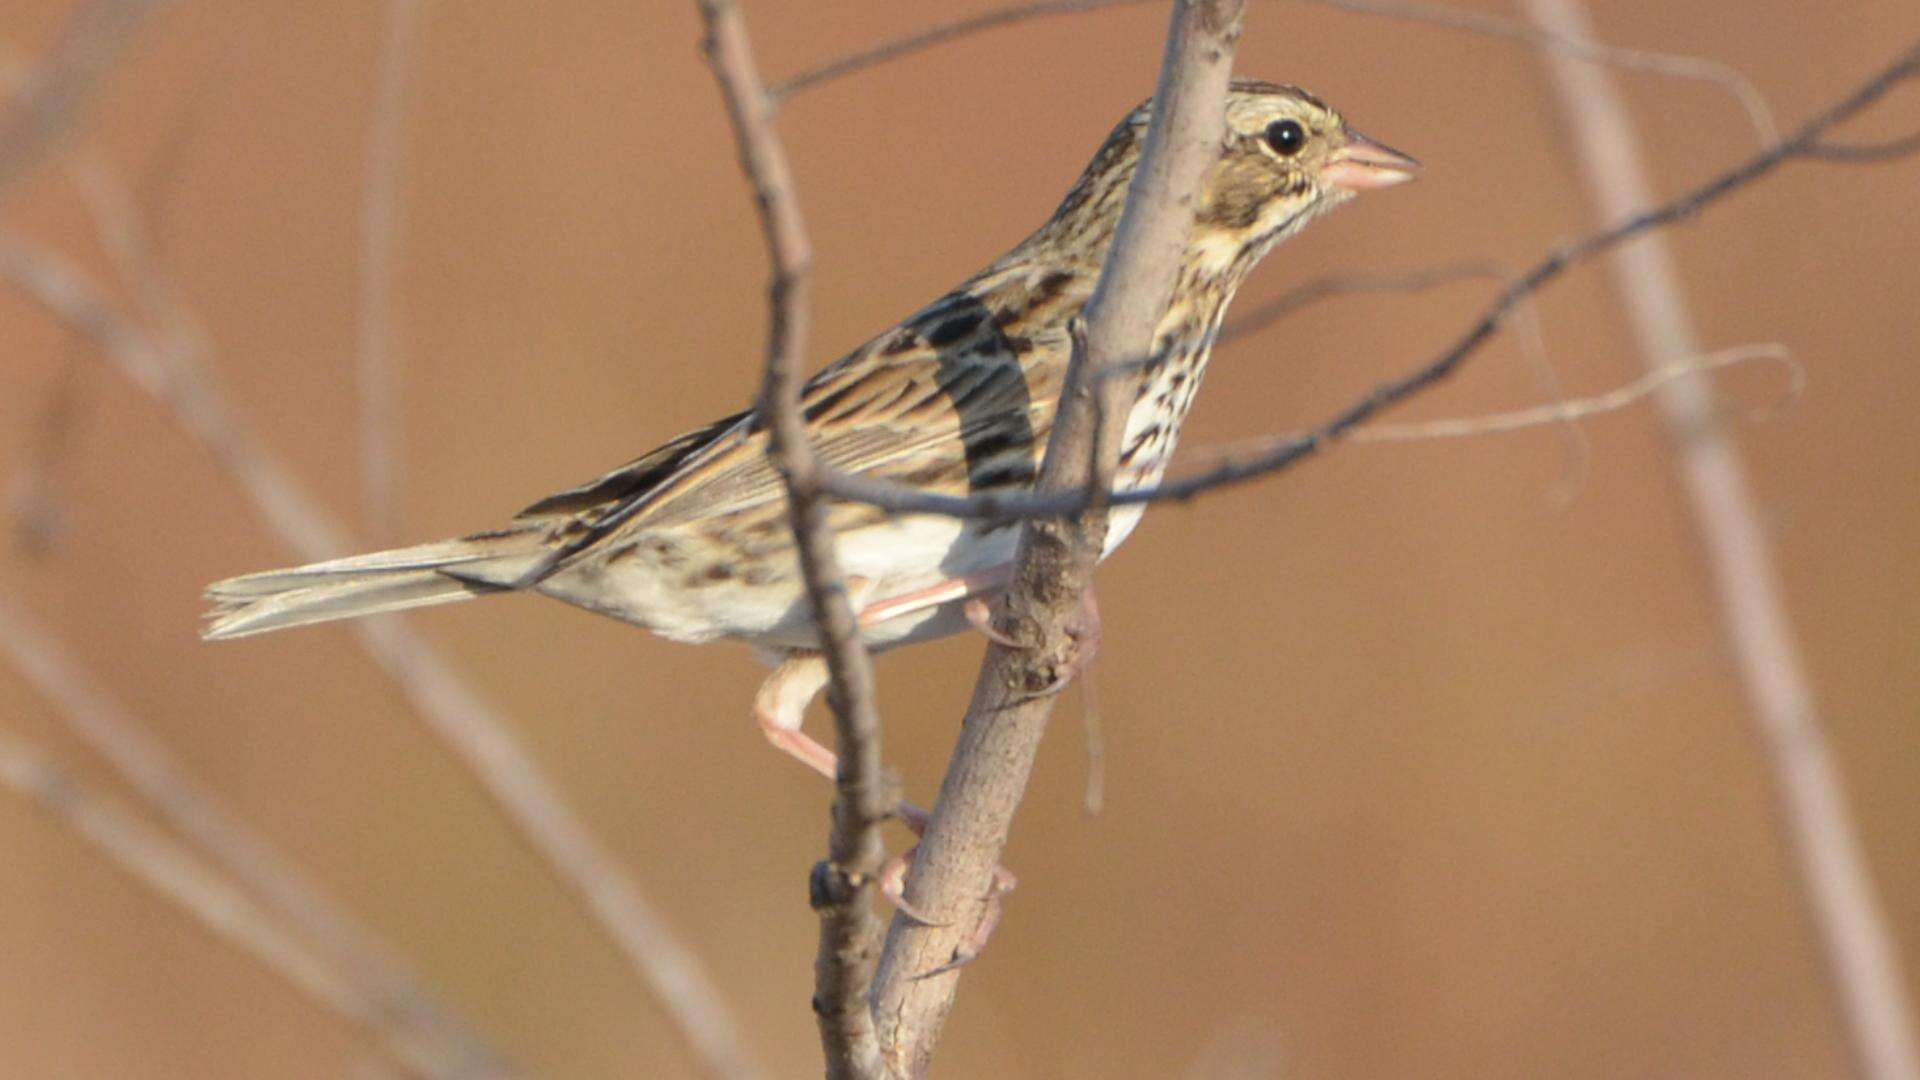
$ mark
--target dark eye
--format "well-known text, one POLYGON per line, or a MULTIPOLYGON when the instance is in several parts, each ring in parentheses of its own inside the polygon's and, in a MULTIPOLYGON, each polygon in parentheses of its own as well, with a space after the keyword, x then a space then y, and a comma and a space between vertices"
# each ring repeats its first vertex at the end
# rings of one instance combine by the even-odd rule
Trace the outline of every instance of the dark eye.
POLYGON ((1295 155, 1307 142, 1307 133, 1299 122, 1289 119, 1272 122, 1266 129, 1265 138, 1274 151, 1284 157, 1295 155))

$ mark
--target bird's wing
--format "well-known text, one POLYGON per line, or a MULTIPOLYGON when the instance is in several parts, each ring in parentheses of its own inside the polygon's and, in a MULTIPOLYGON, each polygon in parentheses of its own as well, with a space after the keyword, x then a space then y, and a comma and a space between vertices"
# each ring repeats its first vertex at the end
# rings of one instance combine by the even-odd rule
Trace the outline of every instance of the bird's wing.
MULTIPOLYGON (((1055 322, 1029 336, 1012 333, 1018 328, 970 292, 954 293, 819 373, 802 387, 801 408, 821 462, 834 469, 952 495, 1030 487, 1046 439, 1069 350, 1063 325, 1055 322)), ((766 433, 744 412, 689 434, 593 482, 537 503, 522 516, 551 517, 555 547, 542 572, 619 543, 636 530, 655 530, 706 520, 715 528, 747 525, 782 513, 781 481, 766 459, 766 433)), ((836 503, 829 515, 835 529, 847 529, 882 516, 875 508, 836 503)))
POLYGON ((533 521, 569 517, 618 505, 628 500, 644 496, 691 457, 746 419, 750 413, 741 412, 681 435, 647 454, 582 485, 551 495, 529 506, 516 515, 516 521, 533 521))

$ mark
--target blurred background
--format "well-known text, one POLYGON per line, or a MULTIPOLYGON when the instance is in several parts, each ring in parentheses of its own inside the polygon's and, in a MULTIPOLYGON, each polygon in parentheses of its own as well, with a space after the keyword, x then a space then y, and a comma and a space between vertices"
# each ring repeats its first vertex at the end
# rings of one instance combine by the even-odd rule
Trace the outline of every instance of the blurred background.
MULTIPOLYGON (((1022 881, 988 954, 968 970, 939 1060, 943 1076, 1840 1076, 1845 1056, 1655 411, 1647 406, 1587 423, 1584 468, 1561 432, 1340 450, 1278 479, 1156 511, 1101 576, 1105 810, 1082 811, 1087 761, 1077 693, 1062 701, 1006 859, 1022 881)), ((516 1063, 539 1076, 686 1076, 696 1068, 652 998, 344 630, 326 627, 215 647, 195 638, 206 581, 294 562, 222 467, 94 347, 10 289, 0 289, 0 479, 11 493, 0 585, 205 783, 309 870, 516 1063)), ((404 436, 399 541, 473 531, 750 400, 761 361, 765 259, 689 2, 426 4, 409 66, 391 302, 404 436)), ((234 406, 327 506, 363 531, 357 380, 363 189, 387 7, 179 0, 149 20, 56 153, 7 190, 0 226, 118 281, 69 165, 84 164, 125 186, 234 406)), ((1872 869, 1909 972, 1920 970, 1920 448, 1915 165, 1793 166, 1672 233, 1708 347, 1779 340, 1807 366, 1807 391, 1772 421, 1737 425, 1872 869)), ((709 970, 775 1076, 817 1073, 807 869, 824 853, 829 789, 765 745, 747 710, 762 671, 743 647, 685 648, 558 604, 509 597, 410 619, 490 701, 709 970)), ((800 95, 779 114, 818 254, 815 362, 824 363, 960 281, 1043 220, 1116 118, 1151 90, 1166 16, 1151 3, 988 32, 800 95)), ((0 1077, 353 1076, 376 1060, 364 1040, 12 795, 0 795, 0 1077)), ((1351 205, 1268 260, 1238 309, 1332 271, 1396 272, 1473 259, 1522 267, 1590 221, 1536 56, 1514 43, 1297 3, 1253 4, 1238 70, 1312 87, 1371 135, 1424 159, 1423 181, 1351 205)), ((1489 282, 1326 301, 1221 350, 1184 441, 1192 463, 1212 444, 1310 425, 1452 340, 1494 288, 1489 282)), ((1602 40, 1716 58, 1748 73, 1792 125, 1874 71, 1920 29, 1903 0, 1754 4, 1613 0, 1595 7, 1602 40)), ((933 795, 976 672, 981 642, 961 638, 880 659, 887 756, 919 799, 933 795)), ((1680 190, 1750 153, 1756 138, 1725 91, 1705 83, 1624 75, 1663 192, 1680 190)), ((989 3, 746 4, 762 66, 771 78, 989 3)), ((1546 348, 1568 393, 1606 391, 1640 372, 1603 275, 1583 270, 1540 298, 1546 348)), ((1404 416, 1466 416, 1539 401, 1539 374, 1509 336, 1404 416)), ((122 789, 15 668, 0 663, 0 721, 111 793, 122 789)), ((0 44, 25 65, 54 43, 68 0, 12 0, 0 9, 0 44)), ((1845 134, 1889 138, 1920 123, 1920 91, 1905 88, 1845 134)), ((1781 371, 1755 366, 1717 379, 1736 407, 1777 401, 1781 371)))

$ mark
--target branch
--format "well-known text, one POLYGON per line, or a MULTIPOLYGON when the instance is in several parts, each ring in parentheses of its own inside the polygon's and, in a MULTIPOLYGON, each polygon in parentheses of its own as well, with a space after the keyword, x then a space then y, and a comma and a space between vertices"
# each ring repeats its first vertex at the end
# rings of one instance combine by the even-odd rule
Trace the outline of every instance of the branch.
POLYGON ((0 730, 0 784, 33 803, 55 823, 71 831, 162 898, 171 901, 209 930, 280 978, 319 1009, 366 1031, 377 1045, 410 1075, 433 1077, 451 1076, 433 1048, 416 1043, 413 1030, 392 1025, 377 1002, 368 999, 241 892, 178 843, 123 806, 85 787, 43 752, 7 732, 0 730))
POLYGON ((103 77, 134 38, 139 28, 165 0, 88 0, 70 14, 48 54, 26 79, 6 115, 0 118, 0 204, 12 183, 30 171, 68 131, 86 105, 103 77))
MULTIPOLYGON (((1767 101, 1750 79, 1729 65, 1706 58, 1623 47, 1596 42, 1586 37, 1560 34, 1505 17, 1409 0, 1302 0, 1346 12, 1382 16, 1520 43, 1531 47, 1648 74, 1710 82, 1724 88, 1743 108, 1763 145, 1777 140, 1777 128, 1767 101)), ((776 105, 803 91, 974 34, 1031 19, 1141 4, 1148 0, 1051 0, 1007 6, 934 26, 817 65, 772 86, 768 93, 776 105)))
MULTIPOLYGON (((613 942, 651 991, 705 1073, 719 1077, 758 1076, 737 1021, 691 951, 682 945, 621 865, 596 839, 520 745, 505 717, 479 695, 431 644, 400 619, 370 619, 353 623, 349 629, 410 705, 412 712, 467 770, 495 808, 548 867, 593 924, 613 942)), ((336 557, 348 549, 346 530, 304 487, 227 402, 197 349, 182 341, 157 342, 105 301, 101 292, 72 262, 0 234, 0 280, 6 280, 94 345, 120 372, 154 398, 238 485, 275 535, 307 561, 336 557)))
POLYGON ((1494 262, 1469 261, 1394 273, 1339 273, 1313 278, 1257 305, 1246 313, 1229 321, 1219 334, 1216 346, 1257 334, 1302 309, 1332 298, 1359 294, 1412 293, 1470 280, 1505 281, 1510 273, 1494 262))
POLYGON ((387 25, 378 70, 378 87, 370 133, 362 196, 361 292, 358 325, 362 481, 366 528, 373 543, 395 544, 402 526, 400 391, 393 316, 395 253, 397 243, 405 109, 412 51, 418 32, 422 0, 389 0, 387 25))
MULTIPOLYGON (((1920 42, 1785 139, 1668 202, 1638 211, 1617 224, 1558 247, 1502 291, 1455 342, 1435 358, 1401 378, 1376 386, 1370 393, 1307 434, 1264 453, 1235 460, 1151 487, 1112 493, 1106 500, 1111 506, 1189 500, 1211 490, 1280 472, 1336 444, 1351 430, 1446 380, 1501 329, 1525 300, 1569 271, 1637 236, 1682 222, 1769 174, 1789 160, 1819 157, 1820 141, 1828 131, 1874 104, 1895 86, 1920 75, 1920 42)), ((824 489, 843 499, 874 505, 896 513, 922 513, 992 520, 1055 518, 1082 512, 1098 500, 1081 491, 959 497, 943 496, 857 475, 829 472, 824 479, 824 489)))
POLYGON ((1875 163, 1910 156, 1920 152, 1920 133, 1879 143, 1854 144, 1819 142, 1805 149, 1805 156, 1826 161, 1844 163, 1875 163))
MULTIPOLYGON (((1715 607, 1771 778, 1778 825, 1797 865, 1799 882, 1858 1075, 1881 1080, 1920 1078, 1920 1060, 1892 935, 1879 908, 1833 757, 1781 593, 1768 534, 1753 501, 1739 451, 1714 414, 1712 388, 1701 378, 1667 382, 1659 396, 1714 588, 1715 607)), ((1596 218, 1616 219, 1650 200, 1651 184, 1632 122, 1617 89, 1604 72, 1551 56, 1547 68, 1583 167, 1596 218)), ((1654 368, 1698 350, 1676 259, 1657 234, 1615 251, 1608 266, 1646 366, 1654 368)), ((1527 0, 1527 8, 1538 23, 1558 33, 1585 34, 1589 20, 1580 0, 1527 0)), ((1803 134, 1800 151, 1831 158, 1832 151, 1803 134)))
POLYGON ((45 629, 0 594, 0 648, 38 693, 56 706, 64 723, 105 761, 173 829, 267 909, 308 947, 317 951, 364 1005, 364 1019, 390 1043, 410 1043, 430 1065, 429 1075, 445 1077, 507 1075, 502 1059, 464 1022, 424 990, 403 963, 301 874, 280 852, 196 784, 142 724, 93 680, 45 629))
MULTIPOLYGON (((1671 382, 1767 360, 1787 367, 1789 383, 1782 400, 1792 401, 1804 390, 1804 370, 1781 343, 1738 346, 1667 363, 1622 386, 1597 394, 1489 414, 1400 424, 1368 424, 1355 429, 1348 435, 1349 442, 1384 444, 1484 437, 1571 423, 1625 410, 1647 399, 1671 382)), ((1281 434, 1216 448, 1220 453, 1262 449, 1297 438, 1296 434, 1281 434)), ((1757 410, 1762 417, 1774 410, 1757 410)))
POLYGON ((784 480, 800 567, 830 675, 829 692, 839 752, 828 860, 815 868, 809 891, 821 921, 814 1000, 829 1077, 885 1077, 868 999, 881 930, 871 899, 886 857, 880 830, 896 805, 882 771, 880 718, 875 704, 873 674, 839 564, 821 482, 822 468, 810 443, 800 405, 801 373, 808 327, 811 252, 783 148, 771 124, 767 98, 754 63, 743 18, 733 0, 702 0, 700 7, 707 31, 702 45, 719 86, 755 202, 773 266, 766 365, 755 422, 770 426, 769 459, 784 480))
MULTIPOLYGON (((957 989, 959 951, 986 913, 986 895, 1024 791, 1052 703, 1048 689, 1073 669, 1076 648, 1068 631, 1103 545, 1108 514, 1099 504, 1072 520, 1031 522, 1021 534, 1014 579, 999 620, 1026 642, 1021 649, 991 643, 963 727, 905 890, 910 907, 943 921, 934 926, 896 914, 874 985, 874 1004, 883 1052, 896 1072, 924 1076, 957 989)), ((1227 87, 1245 0, 1179 0, 1174 8, 1143 154, 1095 295, 1085 311, 1039 480, 1042 495, 1108 491, 1117 466, 1123 428, 1140 376, 1097 379, 1109 364, 1148 352, 1171 295, 1194 217, 1193 194, 1219 153, 1227 87)))

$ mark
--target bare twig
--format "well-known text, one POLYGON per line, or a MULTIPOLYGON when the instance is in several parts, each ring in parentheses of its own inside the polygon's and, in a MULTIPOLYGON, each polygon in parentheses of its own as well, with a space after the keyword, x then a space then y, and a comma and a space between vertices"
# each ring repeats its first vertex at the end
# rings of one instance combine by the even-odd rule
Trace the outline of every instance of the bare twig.
POLYGON ((1041 17, 1069 14, 1119 6, 1136 6, 1165 0, 1046 0, 1042 2, 1017 4, 941 23, 825 62, 769 86, 767 92, 770 105, 776 107, 792 96, 816 86, 984 31, 1041 17))
MULTIPOLYGON (((1596 42, 1589 38, 1555 33, 1508 17, 1407 0, 1299 0, 1352 13, 1383 16, 1521 43, 1528 46, 1643 73, 1708 82, 1721 86, 1742 106, 1763 145, 1777 140, 1777 127, 1764 97, 1750 79, 1733 67, 1707 58, 1623 47, 1596 42)), ((768 88, 775 105, 804 90, 981 32, 1037 18, 1142 4, 1150 0, 1050 0, 1010 5, 937 25, 819 64, 768 88)))
MULTIPOLYGON (((1025 648, 991 644, 963 728, 905 890, 911 907, 943 921, 930 926, 896 914, 875 981, 874 1003, 882 1050, 896 1072, 924 1076, 957 989, 959 951, 985 913, 986 895, 1026 784, 1053 699, 1046 691, 1073 667, 1076 648, 1068 632, 1104 542, 1107 514, 1100 506, 1071 520, 1030 523, 1023 532, 1001 623, 1016 628, 1025 648)), ((1086 308, 1039 481, 1042 492, 1106 492, 1116 470, 1123 426, 1139 377, 1099 380, 1093 376, 1115 360, 1146 354, 1166 309, 1193 220, 1193 193, 1219 153, 1226 91, 1244 8, 1244 0, 1179 0, 1174 8, 1143 154, 1095 295, 1086 308), (1098 421, 1107 425, 1100 460, 1089 461, 1098 421)))
MULTIPOLYGON (((1640 210, 1616 224, 1558 247, 1501 291, 1451 347, 1407 375, 1375 387, 1369 394, 1299 439, 1243 459, 1229 460, 1211 468, 1150 487, 1111 493, 1109 503, 1119 505, 1189 500, 1207 491, 1277 473, 1335 444, 1354 428, 1446 380, 1502 329, 1525 300, 1573 268, 1584 264, 1637 236, 1684 221, 1776 170, 1788 161, 1807 157, 1829 130, 1871 106, 1895 86, 1920 75, 1920 42, 1779 142, 1667 202, 1640 210)), ((943 496, 861 476, 829 471, 823 486, 836 496, 901 513, 925 513, 993 520, 1049 518, 1079 513, 1096 501, 1083 492, 1040 492, 987 496, 943 496)))
POLYGON ((65 724, 108 763, 180 836, 286 924, 289 931, 319 953, 366 1005, 366 1022, 378 1027, 389 1041, 413 1043, 432 1064, 431 1075, 450 1077, 499 1076, 507 1072, 501 1058, 462 1020, 431 997, 399 959, 313 884, 271 844, 202 789, 133 715, 110 696, 51 635, 8 597, 0 593, 0 649, 34 688, 56 706, 65 724))
MULTIPOLYGON (((1666 381, 1658 393, 1713 584, 1717 614, 1771 774, 1777 822, 1797 865, 1799 881, 1858 1074, 1878 1080, 1920 1080, 1920 1059, 1893 940, 1879 908, 1844 795, 1843 782, 1822 729, 1815 697, 1799 655, 1773 563, 1770 540, 1755 508, 1738 450, 1715 416, 1711 386, 1701 378, 1666 381)), ((1604 71, 1551 55, 1547 68, 1581 161, 1596 219, 1617 220, 1651 199, 1651 183, 1631 119, 1616 87, 1604 71)), ((1608 265, 1646 366, 1654 369, 1697 350, 1696 337, 1675 258, 1661 236, 1651 235, 1615 250, 1608 265)), ((1584 36, 1590 23, 1580 0, 1526 0, 1531 16, 1550 31, 1584 36)), ((1829 156, 1815 139, 1802 137, 1800 152, 1829 156)))
POLYGON ((1329 274, 1309 280, 1257 305, 1246 313, 1230 320, 1222 329, 1217 344, 1224 344, 1257 334, 1303 309, 1334 297, 1386 293, 1400 294, 1418 292, 1464 281, 1504 281, 1510 274, 1498 263, 1477 260, 1443 265, 1403 272, 1329 274))
POLYGON ((0 730, 0 783, 34 804, 52 820, 86 841, 110 861, 288 984, 318 1008, 366 1031, 376 1044, 411 1076, 451 1076, 433 1048, 414 1042, 415 1030, 388 1023, 381 1004, 368 999, 246 895, 172 838, 148 824, 124 806, 89 789, 40 750, 9 733, 0 730))
POLYGON ((828 503, 820 486, 821 468, 809 439, 799 403, 808 324, 811 252, 783 147, 775 133, 741 13, 733 0, 700 0, 706 31, 703 47, 721 89, 745 173, 751 185, 773 267, 765 375, 757 409, 759 422, 770 427, 769 458, 785 480, 793 532, 812 612, 830 674, 829 697, 835 717, 839 753, 829 859, 815 868, 809 892, 822 921, 813 1000, 830 1077, 866 1078, 887 1076, 876 1039, 868 996, 879 945, 880 924, 871 902, 885 856, 880 829, 895 803, 882 771, 880 718, 875 704, 871 662, 859 636, 827 515, 828 503))
POLYGON ((1920 152, 1920 132, 1902 138, 1876 143, 1853 144, 1822 142, 1812 145, 1804 152, 1805 156, 1833 162, 1846 162, 1873 163, 1910 156, 1920 152))
MULTIPOLYGON (((355 622, 350 631, 411 705, 413 712, 465 767, 497 809, 547 865, 597 928, 609 937, 648 986, 704 1071, 723 1078, 758 1075, 737 1022, 695 956, 676 937, 614 857, 606 851, 520 745, 505 717, 471 688, 439 651, 401 620, 375 619, 355 622)), ((346 530, 304 487, 227 402, 198 354, 176 342, 155 344, 141 328, 115 311, 79 269, 59 255, 0 235, 0 280, 6 280, 87 339, 130 380, 150 395, 232 476, 271 530, 306 561, 335 557, 348 550, 346 530)))
POLYGON ((87 0, 72 11, 47 55, 34 68, 0 120, 0 204, 12 183, 31 170, 70 128, 103 78, 148 19, 166 0, 87 0))
MULTIPOLYGON (((1340 273, 1314 278, 1258 306, 1247 315, 1228 324, 1219 336, 1221 343, 1258 333, 1308 306, 1336 297, 1365 294, 1418 292, 1466 280, 1508 281, 1510 273, 1495 262, 1469 261, 1398 273, 1340 273)), ((1554 402, 1563 399, 1559 378, 1548 355, 1537 313, 1529 300, 1514 311, 1515 331, 1523 354, 1544 394, 1554 402)), ((1591 451, 1582 429, 1570 420, 1561 425, 1568 463, 1563 480, 1552 489, 1555 502, 1569 501, 1588 470, 1591 451)), ((1253 445, 1272 449, 1278 440, 1270 439, 1241 445, 1240 450, 1253 445)), ((1223 452, 1234 452, 1229 448, 1214 448, 1216 461, 1223 452)))
MULTIPOLYGON (((1627 409, 1647 399, 1673 381, 1758 362, 1774 362, 1786 367, 1790 383, 1781 400, 1792 400, 1803 391, 1804 371, 1783 345, 1775 342, 1734 347, 1667 363, 1622 386, 1598 394, 1483 415, 1399 424, 1368 424, 1355 429, 1346 437, 1353 443, 1401 443, 1491 436, 1579 421, 1627 409)), ((1214 448, 1219 454, 1262 450, 1297 438, 1298 434, 1279 434, 1214 448)), ((1759 415, 1768 415, 1773 409, 1757 410, 1759 415)))
POLYGON ((375 544, 397 543, 402 523, 402 434, 398 351, 394 340, 393 291, 398 228, 405 105, 422 0, 389 0, 363 187, 362 212, 361 289, 358 326, 362 488, 366 535, 375 544))
POLYGON ((1768 343, 1735 347, 1663 364, 1628 384, 1600 394, 1480 416, 1401 424, 1375 424, 1357 428, 1347 437, 1355 443, 1403 442, 1488 436, 1583 420, 1629 408, 1660 392, 1676 381, 1700 377, 1726 368, 1761 361, 1773 361, 1786 366, 1792 383, 1784 396, 1790 400, 1801 392, 1805 373, 1782 344, 1768 343))

